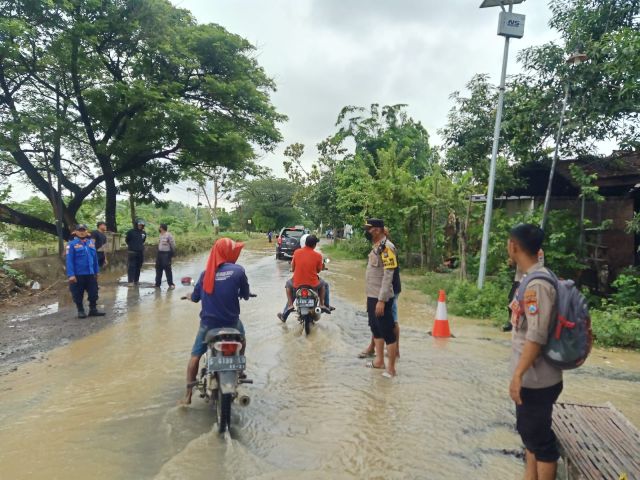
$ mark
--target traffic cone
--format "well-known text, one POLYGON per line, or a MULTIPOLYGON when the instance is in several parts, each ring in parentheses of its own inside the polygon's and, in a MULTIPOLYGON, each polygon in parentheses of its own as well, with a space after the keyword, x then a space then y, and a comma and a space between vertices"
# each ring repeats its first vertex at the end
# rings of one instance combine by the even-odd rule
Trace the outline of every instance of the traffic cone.
POLYGON ((452 336, 449 325, 448 318, 446 303, 446 295, 444 290, 440 290, 438 302, 435 319, 432 332, 432 337, 442 337, 447 338, 452 336))

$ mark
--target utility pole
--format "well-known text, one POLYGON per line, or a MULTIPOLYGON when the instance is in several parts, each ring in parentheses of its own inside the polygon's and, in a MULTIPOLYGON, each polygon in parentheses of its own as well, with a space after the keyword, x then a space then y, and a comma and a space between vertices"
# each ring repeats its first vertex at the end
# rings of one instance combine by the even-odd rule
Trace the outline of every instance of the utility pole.
POLYGON ((483 289, 486 273, 486 267, 493 207, 497 158, 503 109, 510 38, 522 38, 524 34, 525 15, 513 14, 513 3, 521 3, 525 0, 484 0, 480 8, 499 6, 502 10, 499 18, 498 35, 505 37, 503 55, 502 66, 493 142, 488 189, 480 257, 480 262, 477 285, 479 289, 483 289), (508 13, 503 6, 508 4, 509 8, 508 13))

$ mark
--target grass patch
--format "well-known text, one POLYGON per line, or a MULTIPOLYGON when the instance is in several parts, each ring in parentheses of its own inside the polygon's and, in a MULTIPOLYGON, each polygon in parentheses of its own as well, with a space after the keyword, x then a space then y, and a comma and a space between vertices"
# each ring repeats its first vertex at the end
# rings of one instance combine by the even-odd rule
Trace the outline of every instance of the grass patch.
POLYGON ((259 239, 253 238, 248 234, 244 232, 220 232, 217 236, 209 232, 192 232, 190 233, 174 235, 176 243, 176 248, 178 255, 186 255, 205 251, 210 249, 218 238, 227 237, 233 240, 250 243, 259 239))
POLYGON ((612 347, 618 347, 634 349, 640 349, 640 305, 624 306, 619 306, 605 302, 601 308, 596 310, 591 310, 592 322, 592 329, 596 343, 603 346, 612 347))
POLYGON ((490 319, 496 325, 502 325, 508 318, 506 306, 509 290, 499 283, 489 280, 481 291, 474 283, 460 281, 454 273, 440 273, 411 270, 404 270, 418 276, 405 281, 408 286, 424 293, 435 301, 438 297, 439 290, 444 289, 447 294, 447 303, 448 311, 455 315, 481 319, 490 319))

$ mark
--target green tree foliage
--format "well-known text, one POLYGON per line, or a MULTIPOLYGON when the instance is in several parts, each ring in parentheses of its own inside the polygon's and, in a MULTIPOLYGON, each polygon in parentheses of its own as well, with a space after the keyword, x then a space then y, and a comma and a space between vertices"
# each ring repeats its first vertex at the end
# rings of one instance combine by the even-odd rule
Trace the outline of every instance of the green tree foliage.
MULTIPOLYGON (((0 5, 0 164, 4 173, 19 177, 48 199, 52 205, 64 194, 64 222, 67 227, 74 223, 81 204, 104 184, 105 218, 111 229, 116 229, 116 197, 119 179, 123 179, 123 189, 148 194, 153 190, 159 191, 183 168, 199 165, 233 167, 255 156, 254 146, 268 150, 281 139, 276 124, 286 118, 276 112, 268 97, 276 87, 255 60, 253 45, 216 24, 198 25, 188 11, 174 7, 168 0, 43 2, 9 0, 0 5), (56 189, 48 178, 57 172, 68 195, 56 189), (139 181, 139 169, 144 167, 144 182, 139 181)), ((0 220, 54 233, 54 226, 3 204, 0 208, 0 220)))
POLYGON ((271 177, 266 177, 245 182, 241 187, 236 196, 239 206, 236 212, 240 225, 250 230, 255 229, 259 231, 278 230, 283 227, 300 223, 303 219, 301 212, 294 205, 293 200, 296 194, 297 186, 288 180, 271 177), (248 224, 249 219, 252 223, 248 224))

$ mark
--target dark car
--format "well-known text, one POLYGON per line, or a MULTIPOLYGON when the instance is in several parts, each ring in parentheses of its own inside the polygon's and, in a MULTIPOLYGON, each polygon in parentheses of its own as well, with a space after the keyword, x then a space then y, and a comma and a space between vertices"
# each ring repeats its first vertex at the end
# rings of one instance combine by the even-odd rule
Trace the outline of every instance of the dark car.
POLYGON ((279 259, 292 258, 294 251, 300 248, 300 239, 305 233, 304 227, 297 226, 295 227, 286 227, 281 230, 277 238, 276 251, 276 258, 279 259))

